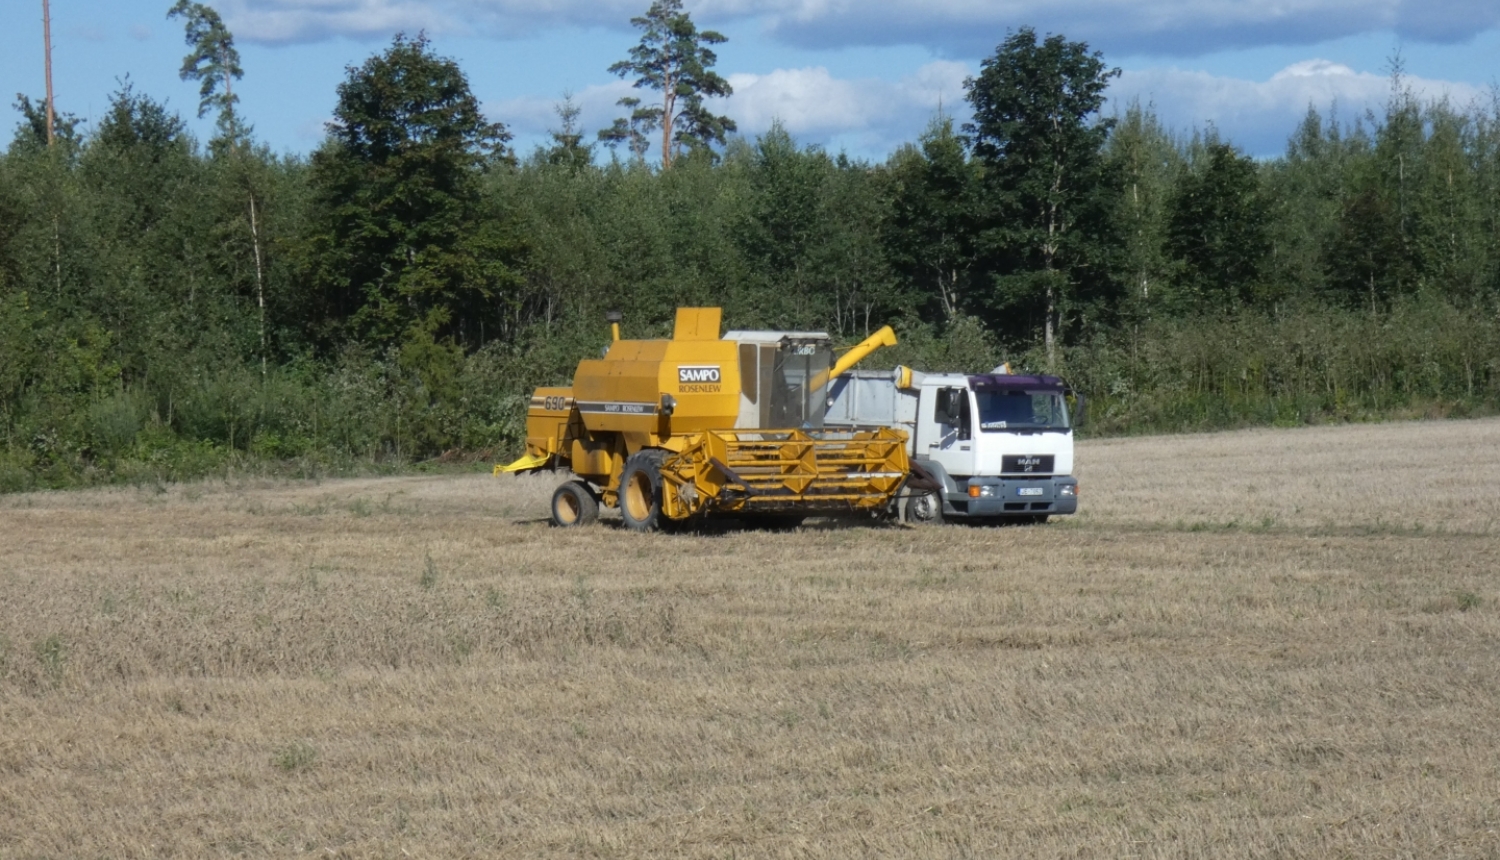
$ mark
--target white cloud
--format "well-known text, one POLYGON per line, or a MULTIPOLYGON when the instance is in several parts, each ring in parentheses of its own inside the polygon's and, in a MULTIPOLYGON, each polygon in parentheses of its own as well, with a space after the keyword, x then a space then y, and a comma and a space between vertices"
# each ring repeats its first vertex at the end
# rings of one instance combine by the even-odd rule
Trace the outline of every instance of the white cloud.
POLYGON ((961 56, 987 56, 1010 30, 1029 25, 1041 32, 1059 32, 1108 51, 1197 56, 1226 48, 1273 44, 1311 44, 1329 39, 1390 30, 1404 37, 1442 42, 1458 41, 1500 24, 1500 5, 1491 0, 1280 0, 1266 3, 1249 0, 858 0, 720 0, 704 8, 769 16, 771 33, 788 42, 808 46, 918 44, 961 56))
POLYGON ((426 4, 389 0, 229 0, 220 4, 220 10, 230 28, 241 41, 259 43, 279 43, 317 41, 335 36, 358 38, 385 38, 398 31, 442 31, 458 26, 460 19, 453 17, 438 4, 426 4))
POLYGON ((558 26, 628 26, 628 19, 644 10, 639 0, 237 0, 235 0, 224 0, 218 5, 229 27, 244 41, 270 44, 317 41, 338 36, 360 39, 384 39, 401 30, 412 34, 424 30, 435 35, 478 34, 503 38, 528 36, 538 30, 558 26))
MULTIPOLYGON (((483 107, 487 117, 494 121, 502 122, 519 140, 543 138, 551 131, 562 127, 557 109, 564 99, 565 94, 559 92, 555 97, 527 96, 486 102, 483 107)), ((618 99, 637 93, 627 81, 612 81, 606 84, 591 86, 572 94, 572 100, 581 111, 578 121, 591 141, 598 129, 611 125, 615 117, 624 115, 623 109, 616 105, 618 99)))
MULTIPOLYGON (((727 75, 736 93, 714 108, 736 119, 741 134, 754 138, 778 120, 800 142, 824 145, 832 150, 847 149, 853 156, 880 161, 904 142, 914 142, 941 106, 960 123, 969 117, 962 83, 974 70, 964 64, 938 60, 897 81, 839 78, 823 67, 779 69, 763 74, 734 73, 727 75)), ((1121 110, 1132 97, 1152 106, 1167 127, 1183 132, 1214 126, 1223 138, 1255 156, 1277 156, 1311 104, 1326 115, 1331 107, 1346 122, 1383 107, 1391 91, 1389 78, 1320 59, 1311 59, 1292 64, 1263 81, 1218 76, 1186 68, 1150 68, 1125 72, 1110 88, 1111 110, 1121 110)), ((523 152, 560 124, 555 109, 562 96, 526 97, 486 103, 486 114, 510 126, 523 152)), ((580 122, 590 137, 622 113, 615 103, 620 97, 636 93, 626 81, 615 81, 575 93, 574 100, 582 110, 580 122)), ((1406 77, 1404 82, 1424 101, 1446 97, 1461 108, 1485 93, 1466 83, 1406 77)))
MULTIPOLYGON (((1393 31, 1404 38, 1442 42, 1458 41, 1500 25, 1500 4, 1492 0, 1176 0, 696 0, 684 4, 702 24, 722 26, 756 18, 775 39, 808 47, 917 44, 954 56, 987 56, 1009 30, 1028 24, 1041 32, 1060 32, 1105 50, 1195 56, 1226 48, 1271 44, 1307 44, 1364 33, 1393 31)), ((221 0, 220 9, 240 39, 267 43, 313 41, 334 36, 384 39, 396 30, 483 34, 495 37, 521 37, 554 26, 629 28, 628 19, 645 11, 646 0, 221 0)))
MULTIPOLYGON (((1126 71, 1109 92, 1117 107, 1133 97, 1153 105, 1166 125, 1180 130, 1213 124, 1225 139, 1256 155, 1274 155, 1284 150, 1287 139, 1310 105, 1326 114, 1333 107, 1342 120, 1350 121, 1370 110, 1380 110, 1391 94, 1389 78, 1320 59, 1312 59, 1289 65, 1264 82, 1210 75, 1200 71, 1165 68, 1126 71)), ((1403 81, 1423 101, 1446 97, 1460 107, 1481 96, 1480 90, 1466 83, 1407 77, 1403 81)))
POLYGON ((964 64, 940 61, 924 66, 911 76, 895 82, 878 79, 837 79, 825 67, 779 69, 763 75, 733 74, 728 78, 736 93, 727 102, 727 111, 746 131, 761 132, 778 119, 793 135, 816 135, 908 127, 915 118, 919 124, 934 113, 941 101, 951 104, 962 99, 962 82, 969 72, 964 64))
MULTIPOLYGON (((962 105, 962 81, 971 72, 963 64, 939 60, 898 81, 835 78, 826 68, 779 69, 763 74, 736 73, 727 75, 735 94, 714 104, 712 110, 728 115, 737 123, 740 134, 751 137, 764 133, 777 120, 801 142, 827 144, 831 142, 850 143, 857 151, 852 154, 879 158, 905 140, 913 140, 940 106, 962 105)), ((525 97, 485 103, 486 115, 507 125, 515 135, 522 151, 561 125, 555 110, 563 96, 553 98, 525 97)), ((590 136, 624 113, 615 104, 620 97, 640 93, 627 82, 620 81, 589 87, 573 95, 581 110, 580 123, 590 136)))
MULTIPOLYGON (((900 81, 837 78, 821 67, 777 70, 764 75, 734 74, 729 77, 736 91, 724 108, 748 135, 760 134, 777 118, 799 141, 829 144, 847 143, 860 156, 879 159, 904 142, 914 141, 941 105, 961 123, 969 117, 962 82, 973 70, 961 63, 935 61, 900 81)), ((1311 104, 1326 115, 1331 107, 1346 122, 1383 107, 1390 94, 1390 79, 1318 58, 1291 64, 1264 81, 1217 76, 1204 72, 1170 67, 1126 71, 1108 91, 1114 110, 1133 97, 1152 105, 1167 127, 1183 131, 1214 125, 1225 139, 1256 155, 1278 155, 1311 104)), ((1461 108, 1485 93, 1470 84, 1407 76, 1403 82, 1423 101, 1446 97, 1461 108)))

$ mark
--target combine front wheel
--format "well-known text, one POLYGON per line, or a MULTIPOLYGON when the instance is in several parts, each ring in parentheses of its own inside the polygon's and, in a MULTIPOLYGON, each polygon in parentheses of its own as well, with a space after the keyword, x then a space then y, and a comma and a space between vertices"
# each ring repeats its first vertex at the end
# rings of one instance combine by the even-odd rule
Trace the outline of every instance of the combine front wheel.
POLYGON ((661 467, 665 454, 661 450, 650 449, 641 451, 627 459, 620 478, 619 503, 623 521, 627 528, 641 532, 658 531, 662 525, 661 500, 662 490, 661 467))

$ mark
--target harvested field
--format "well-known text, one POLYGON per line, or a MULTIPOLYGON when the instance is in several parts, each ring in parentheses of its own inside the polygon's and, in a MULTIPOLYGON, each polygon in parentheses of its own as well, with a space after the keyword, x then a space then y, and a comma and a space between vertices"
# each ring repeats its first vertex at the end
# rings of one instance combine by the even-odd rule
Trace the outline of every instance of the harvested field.
POLYGON ((549 529, 543 519, 554 478, 416 477, 307 483, 237 483, 0 496, 0 857, 414 856, 1500 857, 1500 421, 1460 421, 1109 440, 1080 445, 1083 514, 1037 528, 889 527, 818 522, 790 534, 629 535, 610 523, 571 532, 549 529))

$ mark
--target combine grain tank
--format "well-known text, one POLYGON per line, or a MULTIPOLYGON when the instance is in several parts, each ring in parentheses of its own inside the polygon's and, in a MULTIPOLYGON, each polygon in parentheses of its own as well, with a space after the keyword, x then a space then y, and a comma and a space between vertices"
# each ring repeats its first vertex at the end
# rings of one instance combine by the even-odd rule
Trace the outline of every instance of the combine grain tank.
POLYGON ((602 359, 580 361, 572 388, 538 388, 528 411, 526 455, 495 473, 566 467, 578 476, 557 488, 552 501, 552 522, 565 527, 596 520, 600 504, 619 507, 626 526, 644 532, 716 514, 790 526, 808 515, 889 511, 908 473, 907 434, 892 428, 825 429, 828 383, 876 348, 896 342, 888 326, 834 362, 831 338, 824 332, 732 331, 721 337, 719 308, 681 308, 670 340, 620 340, 618 316, 612 318, 614 339, 602 359))

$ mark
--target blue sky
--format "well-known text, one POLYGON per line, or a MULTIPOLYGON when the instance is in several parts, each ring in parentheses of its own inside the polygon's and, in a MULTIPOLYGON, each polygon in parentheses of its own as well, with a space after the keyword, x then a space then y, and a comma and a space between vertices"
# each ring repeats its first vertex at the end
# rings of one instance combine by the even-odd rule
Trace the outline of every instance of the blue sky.
MULTIPOLYGON (((1170 126, 1185 131, 1210 125, 1251 154, 1275 156, 1310 103, 1350 119, 1382 104, 1388 93, 1388 60, 1400 51, 1411 86, 1424 96, 1489 103, 1500 73, 1500 0, 969 0, 685 0, 696 21, 728 35, 718 66, 737 92, 720 107, 753 136, 778 119, 800 140, 876 161, 919 134, 940 105, 963 118, 962 83, 1013 27, 1028 26, 1087 42, 1125 72, 1110 91, 1117 104, 1135 96, 1152 103, 1170 126)), ((381 50, 397 31, 427 31, 437 51, 460 62, 491 119, 507 123, 525 154, 558 125, 553 107, 569 91, 583 109, 582 122, 591 134, 620 113, 613 103, 630 88, 605 70, 636 41, 627 19, 645 11, 647 0, 218 0, 214 4, 236 36, 246 72, 237 92, 259 138, 282 152, 306 153, 317 145, 346 68, 381 50)), ((88 119, 100 116, 121 79, 193 118, 197 89, 176 76, 185 49, 180 22, 165 19, 171 0, 52 0, 55 87, 59 109, 88 119)), ((40 0, 6 0, 0 12, 0 95, 44 93, 40 0)), ((192 119, 192 127, 206 137, 211 123, 192 119)))

